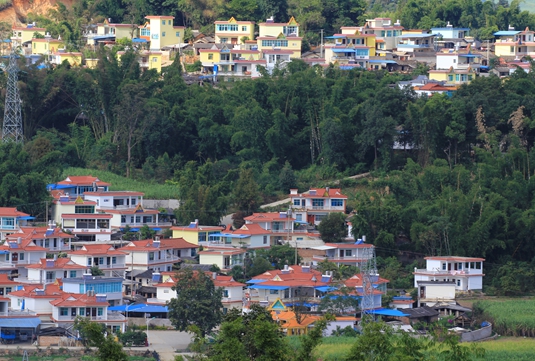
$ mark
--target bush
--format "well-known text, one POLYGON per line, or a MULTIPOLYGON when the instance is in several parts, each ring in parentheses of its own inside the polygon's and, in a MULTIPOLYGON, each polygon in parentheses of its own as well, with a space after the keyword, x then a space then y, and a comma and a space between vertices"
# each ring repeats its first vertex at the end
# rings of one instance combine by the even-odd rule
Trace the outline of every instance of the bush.
POLYGON ((185 64, 186 71, 189 73, 194 72, 200 71, 202 67, 202 65, 201 61, 197 60, 192 64, 185 64))
POLYGON ((124 346, 145 346, 147 337, 146 333, 142 331, 137 331, 129 330, 124 333, 118 335, 119 339, 124 346))

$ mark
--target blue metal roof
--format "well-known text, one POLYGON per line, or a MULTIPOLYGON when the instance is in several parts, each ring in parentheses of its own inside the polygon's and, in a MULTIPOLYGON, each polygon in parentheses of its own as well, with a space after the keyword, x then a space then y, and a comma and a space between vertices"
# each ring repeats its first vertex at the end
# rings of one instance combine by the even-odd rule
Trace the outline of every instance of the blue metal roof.
POLYGON ((432 28, 429 30, 434 31, 439 31, 444 30, 448 31, 455 30, 468 31, 471 29, 469 28, 455 28, 449 27, 451 28, 445 27, 441 27, 443 28, 432 28))
POLYGON ((248 287, 251 289, 260 289, 277 290, 285 290, 289 288, 288 286, 276 286, 264 285, 256 284, 248 287))
POLYGON ((333 291, 337 289, 336 287, 328 286, 317 286, 319 287, 315 287, 315 289, 321 292, 328 292, 333 291))
POLYGON ((140 38, 133 38, 132 41, 134 43, 147 43, 148 41, 146 39, 140 38))
MULTIPOLYGON (((132 310, 132 312, 148 313, 163 312, 168 312, 168 310, 167 306, 161 306, 150 305, 143 307, 132 310)), ((130 308, 128 309, 129 313, 131 311, 130 308)))
POLYGON ((237 235, 239 234, 221 233, 216 233, 208 235, 211 237, 218 237, 237 238, 241 239, 245 238, 248 238, 252 235, 243 234, 237 235))
POLYGON ((115 35, 98 35, 100 36, 95 36, 89 39, 92 40, 97 40, 112 39, 116 37, 115 35))
MULTIPOLYGON (((373 59, 368 61, 371 63, 378 63, 393 64, 397 64, 397 62, 393 60, 385 60, 373 59)), ((363 243, 362 240, 361 243, 363 243)), ((357 242, 356 244, 358 244, 357 242)))
POLYGON ((74 186, 72 185, 66 185, 52 184, 48 184, 47 187, 50 190, 65 189, 70 188, 74 188, 74 186))
POLYGON ((133 311, 137 309, 142 308, 148 306, 145 304, 130 304, 128 305, 125 304, 121 305, 108 307, 108 310, 111 311, 133 311))
POLYGON ((248 284, 253 284, 265 282, 268 280, 265 279, 252 279, 248 281, 245 282, 248 284))
POLYGON ((325 37, 325 39, 336 39, 345 38, 348 36, 344 35, 332 35, 334 36, 325 37))
POLYGON ((380 309, 378 310, 373 310, 367 311, 365 312, 369 314, 372 313, 378 315, 386 316, 399 317, 410 316, 398 310, 390 309, 380 309))
POLYGON ((499 31, 494 33, 493 35, 498 36, 516 35, 517 34, 521 32, 519 31, 515 31, 510 30, 506 31, 499 31))
POLYGON ((17 217, 18 219, 23 220, 33 220, 36 218, 32 216, 20 216, 22 217, 17 217))
POLYGON ((37 317, 35 318, 1 318, 0 321, 0 328, 37 328, 41 322, 41 320, 37 317))

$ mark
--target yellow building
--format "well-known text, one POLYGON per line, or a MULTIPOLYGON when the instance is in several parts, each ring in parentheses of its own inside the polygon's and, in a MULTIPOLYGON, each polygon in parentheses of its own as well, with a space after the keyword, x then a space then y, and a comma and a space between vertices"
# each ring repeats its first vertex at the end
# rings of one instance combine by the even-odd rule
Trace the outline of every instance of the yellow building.
POLYGON ((51 60, 50 60, 52 64, 60 65, 61 64, 65 61, 66 61, 72 66, 78 66, 82 65, 82 53, 80 52, 55 52, 50 56, 51 60))
POLYGON ((336 34, 326 39, 333 39, 335 44, 327 44, 325 47, 325 58, 326 64, 332 63, 345 64, 357 64, 363 68, 367 68, 370 56, 376 56, 376 34, 363 34, 358 29, 350 33, 346 33, 336 34))
POLYGON ((122 24, 110 23, 107 19, 102 23, 97 23, 97 35, 115 35, 115 39, 120 39, 124 38, 131 39, 137 36, 139 30, 138 25, 134 24, 122 24))
POLYGON ((184 32, 185 28, 182 26, 173 26, 173 22, 174 16, 147 16, 144 18, 150 20, 140 27, 140 38, 144 39, 150 42, 150 50, 158 50, 158 51, 167 46, 182 43, 184 42, 184 32))
POLYGON ((257 47, 259 51, 268 50, 289 50, 293 51, 291 58, 301 58, 301 51, 302 39, 299 35, 299 25, 295 20, 293 16, 288 23, 275 23, 272 19, 268 19, 265 23, 259 23, 259 35, 257 39, 257 47))
POLYGON ((13 33, 11 38, 13 47, 19 46, 23 46, 23 44, 28 43, 35 37, 34 34, 36 33, 44 36, 46 29, 44 28, 39 28, 31 24, 24 26, 13 26, 12 29, 13 33))
POLYGON ((94 69, 97 67, 98 63, 98 59, 85 59, 85 64, 87 68, 94 69))
POLYGON ((502 56, 519 57, 528 56, 535 57, 535 32, 526 27, 525 31, 517 31, 512 28, 506 31, 499 31, 493 34, 497 37, 495 44, 494 44, 496 56, 502 56))
MULTIPOLYGON (((156 69, 159 74, 161 72, 162 64, 162 53, 157 51, 151 51, 143 50, 138 53, 138 62, 140 67, 142 71, 153 69, 156 69)), ((116 53, 119 61, 121 60, 121 56, 125 54, 124 50, 116 53)))
POLYGON ((449 69, 429 70, 429 79, 437 81, 445 81, 447 85, 456 85, 467 84, 474 80, 477 73, 475 69, 469 66, 468 68, 464 69, 455 69, 451 66, 449 69))
POLYGON ((32 39, 32 44, 31 48, 32 50, 32 54, 39 54, 43 55, 57 52, 60 48, 64 47, 64 42, 61 40, 49 38, 42 39, 40 38, 38 39, 32 39))
POLYGON ((198 222, 193 222, 188 226, 175 226, 171 228, 173 234, 173 238, 184 238, 187 242, 198 245, 200 241, 201 242, 208 242, 211 234, 219 233, 225 228, 220 226, 206 226, 198 225, 198 222))
POLYGON ((215 43, 244 44, 244 40, 254 40, 254 30, 255 22, 247 21, 236 21, 233 16, 227 21, 215 21, 215 43))

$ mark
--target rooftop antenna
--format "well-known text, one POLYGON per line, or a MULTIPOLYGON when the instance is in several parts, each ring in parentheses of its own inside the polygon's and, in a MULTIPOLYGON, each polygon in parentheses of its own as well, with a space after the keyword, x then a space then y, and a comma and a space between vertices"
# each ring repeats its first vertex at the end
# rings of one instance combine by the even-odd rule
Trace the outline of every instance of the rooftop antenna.
POLYGON ((378 281, 378 275, 375 252, 375 247, 371 246, 363 249, 363 257, 365 261, 362 266, 363 288, 363 293, 361 305, 361 323, 373 322, 375 318, 374 291, 373 283, 378 281))
POLYGON ((12 52, 9 57, 9 63, 6 69, 8 76, 4 115, 2 139, 5 142, 13 141, 17 143, 23 143, 23 134, 21 110, 21 101, 18 86, 18 71, 19 71, 17 63, 18 55, 12 52))

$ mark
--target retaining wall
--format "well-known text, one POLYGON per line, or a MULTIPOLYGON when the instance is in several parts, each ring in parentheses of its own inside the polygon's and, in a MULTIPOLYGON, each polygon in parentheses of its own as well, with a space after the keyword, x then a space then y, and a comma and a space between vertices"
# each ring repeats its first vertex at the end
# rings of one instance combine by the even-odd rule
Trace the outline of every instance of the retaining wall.
POLYGON ((481 329, 464 333, 461 334, 461 342, 469 342, 482 340, 488 338, 492 336, 492 324, 489 323, 489 325, 481 328, 481 329))

